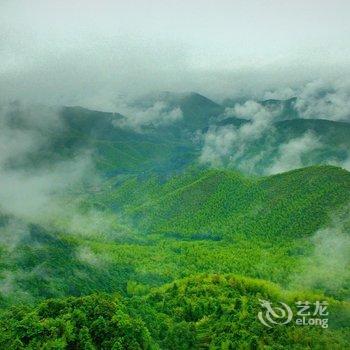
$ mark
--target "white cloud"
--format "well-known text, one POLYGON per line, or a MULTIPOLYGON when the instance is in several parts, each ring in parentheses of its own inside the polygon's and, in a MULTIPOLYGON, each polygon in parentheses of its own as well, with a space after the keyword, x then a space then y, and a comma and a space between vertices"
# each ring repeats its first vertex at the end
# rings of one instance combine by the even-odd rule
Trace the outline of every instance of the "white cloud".
POLYGON ((55 160, 54 157, 46 160, 45 167, 29 162, 30 156, 48 147, 51 135, 62 131, 58 111, 42 108, 28 107, 11 109, 2 109, 0 116, 0 208, 1 212, 24 220, 36 222, 52 216, 55 211, 61 211, 62 207, 57 200, 64 192, 84 179, 88 179, 92 182, 96 180, 93 164, 89 150, 83 150, 70 159, 55 160))
POLYGON ((0 46, 0 81, 1 99, 25 99, 42 103, 61 104, 89 105, 91 101, 100 105, 105 102, 105 96, 126 92, 146 93, 150 90, 197 91, 204 94, 221 94, 244 93, 263 94, 266 90, 323 76, 349 73, 350 50, 347 44, 350 31, 348 1, 326 2, 289 2, 282 5, 280 1, 236 1, 220 0, 218 4, 211 1, 202 1, 200 7, 197 0, 181 1, 153 1, 149 4, 145 1, 79 1, 37 0, 25 1, 1 1, 0 21, 1 25, 0 46))
POLYGON ((317 80, 306 84, 298 95, 298 98, 295 104, 296 110, 300 113, 301 117, 306 118, 323 119, 343 121, 350 121, 350 80, 345 79, 329 81, 317 80))
POLYGON ((89 247, 85 246, 79 246, 77 250, 76 255, 78 260, 83 263, 94 266, 94 267, 99 268, 103 267, 103 266, 105 262, 104 257, 102 257, 94 253, 89 247))
POLYGON ((74 159, 60 162, 48 168, 41 170, 9 170, 3 169, 0 173, 0 196, 1 202, 0 207, 3 212, 31 221, 36 221, 40 218, 51 217, 53 211, 59 210, 60 204, 55 199, 62 195, 63 191, 68 189, 86 177, 89 172, 91 173, 91 159, 87 156, 80 155, 74 159))
POLYGON ((279 100, 286 100, 296 96, 296 91, 290 87, 283 87, 283 88, 276 90, 272 91, 268 91, 264 94, 263 99, 264 100, 274 99, 279 100))
MULTIPOLYGON (((220 127, 211 127, 204 136, 204 143, 200 157, 200 162, 204 163, 208 163, 214 166, 220 166, 227 162, 235 164, 237 160, 244 155, 247 148, 254 142, 259 139, 266 130, 273 130, 273 121, 276 115, 277 110, 269 109, 254 101, 248 101, 243 104, 237 104, 232 108, 227 108, 224 114, 228 117, 233 116, 250 120, 241 126, 237 127, 231 125, 220 127)), ((258 161, 262 156, 259 155, 252 159, 250 159, 250 163, 258 161)), ((249 169, 254 165, 250 164, 249 169)))
POLYGON ((116 120, 112 123, 116 126, 121 127, 131 128, 137 131, 142 131, 142 127, 155 126, 153 127, 165 126, 169 125, 182 119, 183 115, 181 109, 178 107, 174 108, 170 108, 165 102, 161 101, 156 101, 151 107, 144 109, 129 106, 125 105, 118 105, 118 111, 125 117, 122 119, 116 120))
POLYGON ((204 143, 199 160, 203 163, 209 163, 213 166, 218 166, 222 165, 223 159, 234 152, 233 148, 238 138, 238 133, 234 126, 228 126, 226 127, 214 127, 210 128, 204 136, 204 143))
POLYGON ((349 154, 346 160, 339 165, 341 166, 345 169, 349 171, 350 171, 350 154, 349 154))
MULTIPOLYGON (((340 217, 335 218, 333 223, 329 226, 319 230, 311 237, 310 242, 313 248, 313 253, 309 256, 305 257, 301 262, 298 269, 298 273, 292 276, 291 285, 291 289, 299 288, 313 290, 316 288, 333 295, 338 295, 344 292, 347 293, 347 288, 350 281, 350 236, 347 228, 349 215, 349 208, 345 208, 344 213, 348 218, 344 220, 340 217)), ((344 297, 349 297, 349 293, 344 297)))
POLYGON ((303 136, 296 138, 292 139, 286 143, 279 146, 277 159, 273 163, 266 171, 267 174, 274 174, 283 172, 302 167, 304 166, 303 162, 302 157, 313 151, 322 147, 322 145, 315 135, 310 132, 306 132, 303 136))

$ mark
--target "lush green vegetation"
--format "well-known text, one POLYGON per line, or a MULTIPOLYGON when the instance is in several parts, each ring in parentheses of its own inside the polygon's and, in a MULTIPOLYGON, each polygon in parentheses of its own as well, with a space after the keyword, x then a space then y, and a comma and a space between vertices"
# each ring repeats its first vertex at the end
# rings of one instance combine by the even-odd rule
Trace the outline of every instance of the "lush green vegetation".
POLYGON ((138 181, 134 177, 114 190, 109 188, 107 194, 102 192, 97 198, 97 204, 108 205, 123 209, 141 225, 144 231, 155 232, 175 237, 188 236, 192 238, 220 239, 224 236, 227 240, 235 239, 237 235, 257 236, 267 238, 283 236, 302 237, 313 233, 328 222, 330 214, 334 214, 334 210, 347 204, 350 191, 350 174, 345 170, 334 167, 321 167, 315 166, 265 178, 249 178, 238 173, 224 170, 193 170, 184 176, 176 176, 164 184, 158 179, 151 178, 146 181, 138 181), (125 202, 125 198, 133 199, 129 203, 125 202))
POLYGON ((92 295, 86 297, 49 300, 42 303, 34 310, 24 307, 14 307, 3 315, 1 321, 1 328, 4 332, 1 336, 0 342, 1 348, 12 349, 89 349, 151 349, 151 338, 147 329, 141 319, 137 319, 130 317, 125 306, 121 302, 119 298, 103 295, 92 295))
POLYGON ((292 324, 281 326, 274 329, 267 329, 255 318, 260 306, 260 299, 267 299, 274 303, 283 300, 291 304, 296 301, 307 297, 309 301, 319 300, 317 295, 297 295, 283 292, 276 286, 266 282, 227 275, 212 274, 195 276, 174 282, 143 295, 137 295, 141 292, 135 288, 128 297, 123 299, 119 296, 110 296, 101 294, 78 298, 54 299, 43 302, 34 308, 16 306, 4 313, 0 320, 0 326, 3 331, 0 335, 0 344, 2 348, 13 349, 125 349, 195 349, 199 348, 222 349, 242 349, 259 348, 282 349, 346 349, 349 315, 339 314, 343 306, 338 302, 328 299, 330 312, 339 313, 337 318, 327 329, 299 327, 292 324))
MULTIPOLYGON (((91 111, 76 107, 63 109, 61 113, 64 123, 59 131, 50 135, 49 143, 27 156, 10 164, 11 169, 46 169, 63 160, 70 159, 83 150, 89 150, 96 169, 96 182, 82 181, 55 196, 55 211, 50 215, 29 220, 5 212, 0 215, 1 244, 0 249, 0 348, 9 349, 347 349, 350 345, 349 333, 350 263, 349 228, 350 173, 339 167, 327 165, 314 165, 271 176, 248 175, 226 167, 210 168, 196 162, 202 145, 193 139, 193 132, 206 130, 224 111, 223 107, 197 94, 170 96, 164 96, 170 107, 180 106, 185 117, 176 125, 157 129, 151 127, 141 132, 110 125, 121 115, 91 111), (259 298, 275 302, 284 301, 293 307, 296 300, 327 300, 329 304, 329 329, 297 326, 293 323, 268 329, 257 320, 257 313, 261 310, 259 298)), ((274 149, 260 165, 264 166, 279 145, 310 131, 322 140, 325 148, 309 158, 309 164, 317 164, 330 157, 342 157, 350 138, 349 126, 345 123, 299 119, 291 109, 293 101, 285 101, 282 109, 292 120, 285 121, 281 116, 269 135, 262 135, 247 151, 253 153, 263 147, 274 149)), ((246 120, 231 117, 217 122, 217 126, 244 125, 246 120)), ((264 101, 264 105, 271 106, 279 101, 264 101)), ((17 114, 13 121, 21 126, 17 114)))

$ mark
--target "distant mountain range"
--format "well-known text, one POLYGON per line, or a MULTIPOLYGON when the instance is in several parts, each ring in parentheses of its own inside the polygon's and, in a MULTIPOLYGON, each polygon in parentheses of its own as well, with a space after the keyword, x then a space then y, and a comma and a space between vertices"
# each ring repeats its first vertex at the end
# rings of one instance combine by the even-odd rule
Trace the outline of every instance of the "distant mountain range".
MULTIPOLYGON (((182 118, 168 125, 156 127, 151 124, 147 125, 140 131, 127 126, 119 126, 117 121, 125 117, 117 113, 108 113, 93 111, 78 107, 66 107, 62 109, 61 114, 65 122, 66 128, 63 133, 54 136, 52 143, 52 150, 58 150, 57 145, 61 145, 59 152, 69 153, 78 147, 90 147, 95 153, 97 165, 104 171, 111 173, 125 173, 152 170, 166 172, 177 170, 198 161, 205 141, 205 136, 209 129, 219 131, 223 128, 232 128, 233 132, 252 122, 247 118, 233 116, 225 117, 225 106, 216 103, 205 97, 195 93, 185 94, 174 94, 166 93, 148 100, 135 102, 138 108, 149 108, 157 101, 162 101, 169 111, 179 107, 182 113, 182 118)), ((335 164, 340 165, 348 159, 350 146, 350 123, 316 119, 301 119, 292 107, 295 99, 285 101, 269 100, 261 102, 262 106, 268 110, 277 108, 278 113, 264 129, 258 130, 260 135, 243 140, 245 148, 243 153, 237 156, 237 144, 232 144, 228 152, 222 157, 221 162, 225 167, 242 169, 242 171, 263 174, 275 161, 281 146, 305 135, 312 138, 317 144, 302 152, 299 166, 309 166, 315 164, 335 164), (254 158, 254 167, 248 168, 244 166, 254 158)))

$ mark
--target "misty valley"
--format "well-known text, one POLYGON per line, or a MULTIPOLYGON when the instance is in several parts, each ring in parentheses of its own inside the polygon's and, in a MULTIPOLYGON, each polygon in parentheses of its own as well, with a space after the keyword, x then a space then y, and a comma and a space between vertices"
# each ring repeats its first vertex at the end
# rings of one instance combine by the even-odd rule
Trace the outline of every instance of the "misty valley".
POLYGON ((350 347, 350 240, 349 236, 350 162, 350 124, 340 118, 315 118, 311 111, 321 101, 301 96, 284 100, 278 99, 216 102, 198 93, 165 93, 146 95, 121 104, 120 111, 111 113, 77 107, 52 107, 14 102, 0 107, 0 255, 0 349, 345 349, 350 347), (294 323, 300 300, 317 307, 294 323), (262 312, 262 301, 280 305, 280 309, 270 309, 270 321, 262 312), (288 317, 285 324, 276 324, 281 315, 288 317))

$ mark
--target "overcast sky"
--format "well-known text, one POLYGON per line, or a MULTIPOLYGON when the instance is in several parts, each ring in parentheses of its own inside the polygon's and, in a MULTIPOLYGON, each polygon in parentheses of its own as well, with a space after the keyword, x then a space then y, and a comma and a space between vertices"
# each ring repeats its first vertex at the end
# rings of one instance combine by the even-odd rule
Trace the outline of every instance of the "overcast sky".
POLYGON ((102 104, 114 95, 147 92, 152 90, 195 91, 215 96, 230 95, 255 90, 258 95, 262 90, 282 87, 321 77, 326 79, 350 74, 350 0, 296 0, 292 1, 282 0, 202 0, 132 0, 126 1, 88 0, 62 1, 14 0, 0 0, 0 100, 22 99, 53 104, 90 104, 97 101, 102 104))

